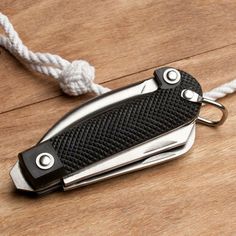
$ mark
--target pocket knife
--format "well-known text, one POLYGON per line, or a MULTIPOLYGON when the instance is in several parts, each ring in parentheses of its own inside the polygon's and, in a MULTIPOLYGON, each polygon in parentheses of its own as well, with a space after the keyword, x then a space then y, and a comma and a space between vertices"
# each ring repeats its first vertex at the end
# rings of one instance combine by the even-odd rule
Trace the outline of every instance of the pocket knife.
POLYGON ((222 124, 227 116, 227 111, 223 105, 203 97, 201 87, 195 78, 186 72, 169 67, 156 69, 152 77, 141 82, 116 90, 107 93, 89 101, 66 115, 51 128, 36 145, 29 149, 20 153, 18 160, 10 172, 13 182, 18 190, 33 192, 40 194, 59 189, 64 190, 69 190, 149 167, 174 159, 184 154, 192 147, 195 137, 195 128, 197 121, 213 127, 222 124), (210 104, 222 110, 222 115, 219 120, 214 121, 199 117, 200 108, 206 103, 210 104))

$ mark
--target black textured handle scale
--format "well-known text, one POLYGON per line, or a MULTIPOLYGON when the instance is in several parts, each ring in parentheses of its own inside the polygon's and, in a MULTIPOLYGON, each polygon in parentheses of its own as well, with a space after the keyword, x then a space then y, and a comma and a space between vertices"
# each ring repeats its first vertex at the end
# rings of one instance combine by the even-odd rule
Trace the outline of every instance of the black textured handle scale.
POLYGON ((100 160, 107 157, 167 132, 174 129, 195 119, 199 112, 200 104, 192 103, 185 100, 180 96, 183 89, 190 89, 201 95, 201 89, 197 81, 187 73, 181 71, 181 81, 179 85, 172 89, 159 89, 154 92, 126 100, 112 107, 108 110, 78 124, 66 131, 54 137, 50 140, 65 168, 67 173, 71 173, 100 160))
MULTIPOLYGON (((181 79, 177 86, 173 86, 173 88, 163 88, 159 87, 156 91, 134 97, 120 102, 97 114, 91 115, 86 119, 79 121, 71 127, 48 140, 46 143, 52 146, 63 167, 64 175, 67 175, 79 170, 93 163, 120 152, 126 149, 177 128, 194 120, 198 115, 201 104, 189 102, 181 97, 182 90, 189 89, 202 96, 202 91, 198 82, 190 75, 180 70, 181 75, 181 79)), ((48 170, 49 176, 51 180, 50 173, 53 170, 48 170)), ((38 185, 33 181, 32 185, 38 185)), ((23 162, 23 167, 25 167, 26 166, 23 162)), ((42 175, 44 177, 45 171, 42 175)))

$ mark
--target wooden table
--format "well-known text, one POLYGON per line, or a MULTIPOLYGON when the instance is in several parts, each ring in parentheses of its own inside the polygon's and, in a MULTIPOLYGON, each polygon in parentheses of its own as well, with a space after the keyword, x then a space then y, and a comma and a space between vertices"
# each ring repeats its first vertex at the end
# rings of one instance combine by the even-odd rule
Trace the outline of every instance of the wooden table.
MULTIPOLYGON (((9 174, 19 152, 35 144, 44 133, 65 113, 92 97, 92 94, 74 98, 63 95, 56 81, 28 71, 6 51, 1 48, 0 61, 0 152, 1 156, 0 169, 0 234, 5 235, 236 235, 236 95, 228 96, 220 101, 229 109, 229 118, 223 126, 216 129, 198 125, 196 143, 192 150, 182 158, 153 168, 66 193, 58 192, 39 198, 31 198, 15 192, 9 174)), ((236 77, 236 4, 235 0, 215 1, 192 1, 182 0, 170 1, 158 0, 154 1, 114 0, 107 1, 77 0, 8 1, 1 0, 0 9, 10 18, 26 45, 33 50, 58 54, 69 60, 84 58, 96 67, 96 82, 112 88, 117 88, 147 78, 152 75, 154 68, 169 65, 188 71, 200 81, 205 92, 236 77)), ((215 110, 207 107, 204 113, 208 115, 215 115, 215 110)))

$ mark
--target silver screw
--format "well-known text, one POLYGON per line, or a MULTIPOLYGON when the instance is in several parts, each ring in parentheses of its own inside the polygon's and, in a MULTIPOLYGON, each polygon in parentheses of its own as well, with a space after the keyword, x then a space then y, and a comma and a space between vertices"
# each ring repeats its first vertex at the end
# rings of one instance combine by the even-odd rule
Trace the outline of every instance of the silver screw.
POLYGON ((176 80, 178 75, 177 74, 175 71, 172 70, 168 72, 167 76, 171 81, 175 81, 176 80))
POLYGON ((179 81, 181 78, 180 72, 177 70, 173 68, 168 68, 170 69, 166 69, 163 74, 163 77, 165 81, 169 84, 174 84, 178 82, 179 82, 179 81))
POLYGON ((189 90, 185 90, 183 95, 184 95, 185 98, 189 100, 193 98, 194 94, 193 91, 189 90))
POLYGON ((47 153, 42 153, 38 155, 36 159, 36 165, 41 169, 47 169, 51 168, 54 164, 54 158, 51 154, 47 153))

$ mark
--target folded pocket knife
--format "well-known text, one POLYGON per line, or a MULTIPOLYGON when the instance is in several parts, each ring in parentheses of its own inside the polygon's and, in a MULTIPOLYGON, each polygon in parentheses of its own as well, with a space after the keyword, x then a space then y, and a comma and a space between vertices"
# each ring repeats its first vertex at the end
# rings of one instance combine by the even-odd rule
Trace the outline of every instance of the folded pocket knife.
POLYGON ((223 105, 203 97, 201 86, 189 73, 169 67, 164 67, 154 71, 154 76, 141 82, 107 93, 89 101, 65 116, 54 125, 35 146, 19 154, 19 159, 12 169, 10 174, 17 189, 37 193, 46 193, 57 189, 68 190, 87 185, 103 180, 156 165, 176 158, 186 153, 194 144, 196 121, 211 126, 221 125, 227 117, 227 111, 223 105), (222 115, 219 120, 213 121, 199 117, 200 108, 206 102, 222 110, 222 115))

